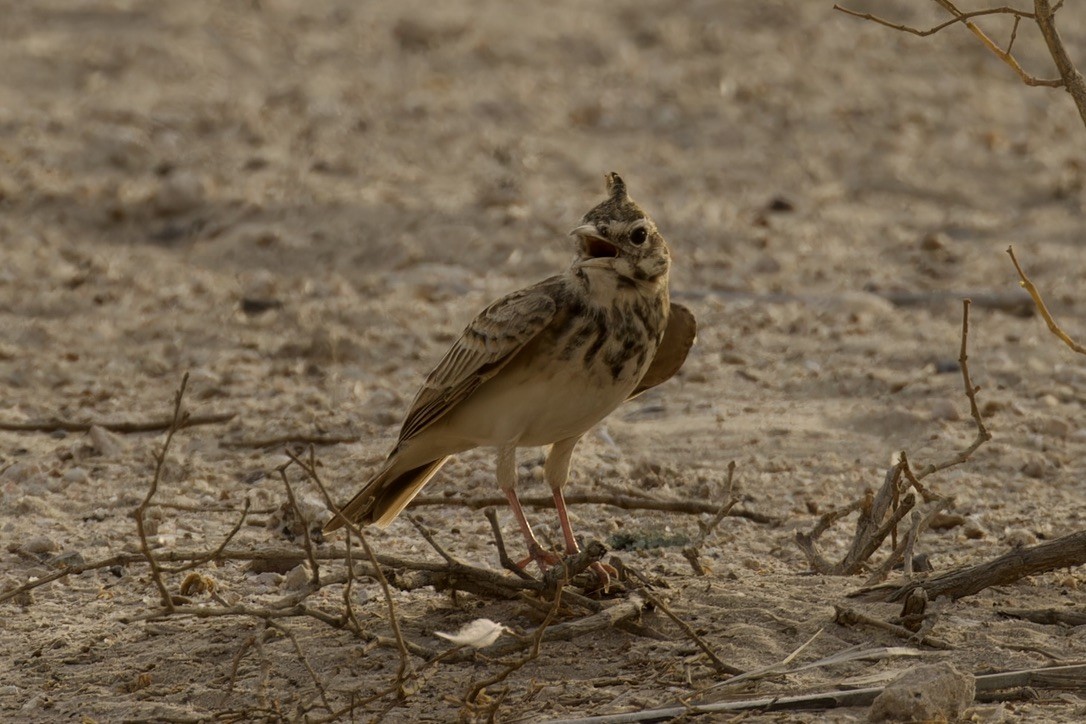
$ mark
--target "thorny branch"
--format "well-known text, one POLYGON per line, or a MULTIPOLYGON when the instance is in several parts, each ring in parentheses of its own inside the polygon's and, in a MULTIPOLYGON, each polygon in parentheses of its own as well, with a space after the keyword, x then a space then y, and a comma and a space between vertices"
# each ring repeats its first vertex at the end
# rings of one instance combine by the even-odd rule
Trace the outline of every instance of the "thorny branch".
MULTIPOLYGON (((977 449, 992 438, 984 423, 976 399, 977 388, 972 382, 968 365, 968 345, 970 300, 964 299, 963 304, 961 343, 959 361, 964 389, 977 432, 973 442, 963 450, 945 460, 930 465, 915 474, 909 467, 907 457, 901 452, 896 463, 888 470, 882 486, 876 495, 867 490, 863 498, 839 510, 826 513, 809 533, 797 532, 795 540, 816 572, 834 575, 852 575, 863 569, 870 558, 895 529, 897 524, 915 505, 915 497, 910 494, 901 499, 900 494, 913 487, 929 507, 922 521, 930 521, 930 516, 947 505, 947 501, 931 493, 920 481, 932 474, 967 461, 977 449), (857 510, 860 514, 852 544, 840 562, 830 562, 818 551, 817 539, 838 520, 857 510), (896 508, 891 504, 899 500, 896 508)), ((889 565, 896 563, 915 542, 914 536, 907 545, 894 543, 889 565)), ((921 522, 916 529, 917 536, 927 522, 921 522)), ((885 565, 881 570, 890 570, 885 565)))
POLYGON ((963 12, 950 0, 933 0, 951 15, 953 19, 926 29, 921 29, 893 22, 869 13, 858 12, 838 5, 833 6, 835 10, 890 28, 922 37, 930 36, 952 25, 961 23, 993 54, 1014 71, 1025 85, 1064 88, 1071 96, 1085 125, 1086 123, 1086 81, 1070 59, 1055 24, 1055 14, 1063 6, 1063 0, 1059 0, 1054 5, 1048 0, 1033 0, 1034 12, 1029 12, 1006 6, 967 12, 963 12), (1059 78, 1045 79, 1037 78, 1026 71, 1011 52, 1022 20, 1031 20, 1036 24, 1044 40, 1059 74, 1059 78), (998 15, 1012 16, 1014 20, 1006 48, 1002 48, 974 22, 974 18, 998 15))
POLYGON ((1086 354, 1086 347, 1078 343, 1065 332, 1053 318, 1037 288, 1027 276, 1016 258, 1013 247, 1009 246, 1007 251, 1019 276, 1021 285, 1033 300, 1038 310, 1051 332, 1071 349, 1079 354, 1086 354))
POLYGON ((152 579, 159 591, 163 606, 168 612, 174 608, 173 599, 166 586, 158 562, 151 552, 145 525, 145 513, 157 491, 171 442, 176 432, 183 427, 188 416, 182 409, 183 400, 189 377, 187 371, 183 376, 179 387, 175 393, 172 416, 163 445, 154 455, 155 467, 152 479, 147 492, 143 500, 133 513, 136 523, 142 553, 150 567, 152 579))

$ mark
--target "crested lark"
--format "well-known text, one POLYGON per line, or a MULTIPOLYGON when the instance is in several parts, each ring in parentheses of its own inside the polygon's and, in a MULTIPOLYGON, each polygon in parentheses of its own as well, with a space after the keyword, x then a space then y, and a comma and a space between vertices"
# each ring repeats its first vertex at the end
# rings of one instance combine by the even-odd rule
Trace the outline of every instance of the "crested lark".
MULTIPOLYGON (((531 557, 543 568, 560 560, 537 542, 516 494, 516 447, 551 445, 545 467, 569 555, 578 551, 562 492, 568 478, 571 455, 578 440, 622 402, 667 380, 681 367, 694 340, 697 325, 690 310, 669 300, 670 251, 652 219, 629 197, 624 181, 615 173, 606 175, 608 198, 587 213, 571 234, 579 240, 577 255, 568 271, 506 296, 487 307, 469 325, 426 380, 409 409, 396 444, 382 467, 326 527, 329 532, 349 521, 387 526, 415 497, 452 454, 480 446, 497 447, 497 478, 526 540, 531 557)), ((608 580, 605 566, 595 565, 604 587, 608 580)))

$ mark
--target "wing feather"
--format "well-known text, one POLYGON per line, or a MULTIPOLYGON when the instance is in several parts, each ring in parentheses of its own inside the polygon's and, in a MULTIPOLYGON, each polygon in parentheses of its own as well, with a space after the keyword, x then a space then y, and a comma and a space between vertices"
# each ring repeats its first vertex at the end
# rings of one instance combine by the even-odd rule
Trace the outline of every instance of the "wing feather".
POLYGON ((493 303, 472 320, 452 347, 429 375, 414 400, 402 426, 399 441, 404 441, 416 435, 465 399, 482 384, 493 376, 552 321, 556 312, 555 300, 548 290, 555 282, 553 278, 527 289, 515 292, 493 303))
POLYGON ((697 336, 697 324, 693 313, 685 306, 671 302, 668 322, 664 336, 648 369, 635 389, 629 397, 634 397, 670 379, 683 365, 697 336))

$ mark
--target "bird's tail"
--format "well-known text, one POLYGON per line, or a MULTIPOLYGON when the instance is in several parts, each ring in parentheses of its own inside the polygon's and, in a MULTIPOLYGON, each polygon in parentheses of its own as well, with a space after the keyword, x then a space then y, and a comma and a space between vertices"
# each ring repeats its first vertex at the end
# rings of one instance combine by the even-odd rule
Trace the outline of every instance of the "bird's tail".
POLYGON ((447 460, 449 456, 444 456, 405 471, 394 453, 378 473, 356 494, 324 528, 324 532, 331 532, 345 525, 347 521, 362 525, 375 522, 381 528, 387 527, 404 509, 447 460))

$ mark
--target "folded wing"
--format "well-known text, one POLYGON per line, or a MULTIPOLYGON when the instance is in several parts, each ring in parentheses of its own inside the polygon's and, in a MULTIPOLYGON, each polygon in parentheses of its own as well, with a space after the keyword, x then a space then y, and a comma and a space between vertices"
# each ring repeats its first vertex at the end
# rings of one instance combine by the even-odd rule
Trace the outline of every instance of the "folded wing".
POLYGON ((683 365, 697 336, 697 324, 693 313, 683 305, 672 302, 665 334, 647 371, 629 398, 634 397, 670 379, 683 365))

